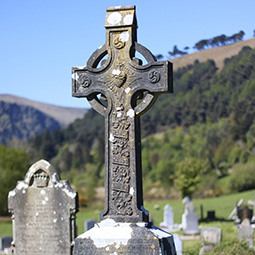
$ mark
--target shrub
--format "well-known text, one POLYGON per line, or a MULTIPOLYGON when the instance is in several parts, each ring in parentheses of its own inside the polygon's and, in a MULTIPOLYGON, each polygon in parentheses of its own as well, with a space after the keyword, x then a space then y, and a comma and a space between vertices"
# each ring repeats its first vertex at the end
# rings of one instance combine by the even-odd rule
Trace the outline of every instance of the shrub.
POLYGON ((249 161, 245 164, 237 164, 233 167, 233 171, 230 176, 229 183, 229 190, 233 192, 239 192, 247 190, 254 189, 255 187, 255 177, 254 173, 255 167, 255 161, 253 160, 251 161, 249 161))
POLYGON ((229 241, 224 241, 213 249, 211 252, 207 253, 209 255, 255 255, 255 250, 248 247, 248 243, 247 243, 243 241, 240 242, 236 240, 233 240, 229 241))

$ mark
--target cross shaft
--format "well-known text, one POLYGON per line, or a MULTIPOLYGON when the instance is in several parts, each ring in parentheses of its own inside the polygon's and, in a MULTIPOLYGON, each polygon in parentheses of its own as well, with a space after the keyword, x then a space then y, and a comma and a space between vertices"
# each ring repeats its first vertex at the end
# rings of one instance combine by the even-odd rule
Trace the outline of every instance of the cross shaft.
POLYGON ((153 103, 159 93, 163 93, 172 92, 172 65, 169 61, 163 62, 157 62, 150 51, 136 42, 136 34, 137 26, 134 6, 127 6, 125 7, 115 7, 107 9, 106 20, 105 24, 106 30, 106 44, 96 50, 89 59, 85 68, 72 68, 73 88, 73 96, 78 97, 87 97, 93 108, 105 117, 105 207, 103 212, 101 212, 101 219, 110 218, 120 222, 135 222, 148 221, 148 213, 143 207, 142 177, 141 156, 140 121, 140 115, 147 110, 153 103), (135 52, 141 53, 149 64, 143 65, 135 56, 135 52), (103 95, 107 100, 106 104, 96 96, 99 94, 103 95), (103 66, 98 67, 100 60, 103 66), (101 61, 106 55, 108 59, 101 61))

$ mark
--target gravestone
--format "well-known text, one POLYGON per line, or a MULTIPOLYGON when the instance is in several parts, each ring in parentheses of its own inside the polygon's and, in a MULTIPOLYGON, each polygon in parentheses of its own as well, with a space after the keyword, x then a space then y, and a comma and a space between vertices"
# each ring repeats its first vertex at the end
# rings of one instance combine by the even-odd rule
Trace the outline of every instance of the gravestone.
POLYGON ((153 103, 160 93, 172 92, 172 66, 170 62, 157 62, 149 50, 136 42, 137 23, 134 6, 120 6, 107 8, 105 24, 106 30, 106 43, 94 52, 84 67, 76 67, 72 68, 73 96, 78 97, 87 97, 93 109, 105 117, 105 206, 100 215, 100 222, 93 228, 75 239, 74 255, 95 254, 175 254, 173 239, 172 235, 161 230, 149 223, 149 215, 143 206, 142 174, 141 159, 140 117, 153 103), (138 51, 148 63, 144 65, 135 55, 138 51))
POLYGON ((90 220, 86 220, 84 225, 85 229, 85 232, 89 230, 94 227, 94 226, 97 222, 95 220, 89 219, 90 220))
POLYGON ((215 211, 213 210, 209 211, 207 211, 207 220, 214 220, 215 218, 215 211))
POLYGON ((245 218, 241 223, 238 229, 238 234, 239 240, 243 240, 248 243, 250 248, 252 248, 254 246, 253 239, 253 233, 254 231, 250 223, 250 220, 247 218, 245 218))
POLYGON ((175 246, 177 255, 182 255, 183 248, 183 244, 181 239, 180 238, 179 234, 173 234, 175 246))
POLYGON ((0 251, 2 251, 7 248, 10 248, 12 244, 13 238, 11 236, 7 236, 5 237, 0 237, 0 251))
POLYGON ((201 231, 201 249, 199 255, 206 254, 205 252, 207 252, 211 251, 212 248, 221 242, 222 234, 222 232, 220 228, 212 227, 203 227, 201 231))
POLYGON ((182 202, 185 204, 185 211, 183 215, 182 216, 182 227, 185 235, 194 235, 199 234, 198 223, 198 217, 195 211, 196 209, 193 203, 189 197, 185 197, 182 202))
POLYGON ((19 181, 15 189, 9 192, 8 203, 9 210, 12 214, 13 230, 13 235, 15 250, 15 254, 22 255, 40 255, 51 254, 68 255, 72 254, 76 228, 75 223, 75 215, 78 209, 78 200, 77 193, 72 189, 67 181, 61 180, 55 169, 46 160, 40 160, 30 167, 27 173, 24 181, 19 181))
POLYGON ((174 220, 172 207, 168 204, 164 207, 164 221, 160 223, 160 226, 166 228, 166 229, 170 228, 168 229, 173 229, 174 225, 174 220))

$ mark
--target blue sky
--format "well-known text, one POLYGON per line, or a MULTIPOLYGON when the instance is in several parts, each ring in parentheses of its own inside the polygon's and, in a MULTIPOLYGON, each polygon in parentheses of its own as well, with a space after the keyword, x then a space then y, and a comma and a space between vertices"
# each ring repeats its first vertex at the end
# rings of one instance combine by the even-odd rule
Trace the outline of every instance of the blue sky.
POLYGON ((177 1, 167 0, 117 0, 33 0, 0 0, 0 94, 11 94, 43 102, 62 106, 77 107, 90 107, 85 99, 71 98, 71 67, 76 66, 83 66, 94 51, 105 42, 105 34, 104 21, 107 7, 121 5, 136 5, 138 24, 138 42, 149 48, 154 55, 161 53, 167 56, 167 52, 176 44, 181 51, 185 46, 193 47, 195 43, 202 39, 207 39, 224 33, 229 36, 242 30, 246 33, 245 39, 252 38, 255 27, 255 20, 254 16, 255 0, 215 0, 211 1, 201 0, 181 0, 177 1))

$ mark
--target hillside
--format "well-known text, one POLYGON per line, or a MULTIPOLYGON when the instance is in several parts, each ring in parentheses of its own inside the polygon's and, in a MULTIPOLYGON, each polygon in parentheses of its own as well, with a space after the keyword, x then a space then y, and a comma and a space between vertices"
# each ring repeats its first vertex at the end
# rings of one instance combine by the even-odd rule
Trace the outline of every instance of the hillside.
POLYGON ((0 144, 10 145, 9 144, 15 145, 18 141, 26 141, 34 137, 35 134, 41 134, 47 128, 50 130, 60 129, 60 124, 56 120, 40 111, 32 107, 18 104, 5 102, 0 100, 0 144))
POLYGON ((65 127, 76 119, 79 118, 83 118, 84 115, 87 111, 87 109, 79 108, 62 107, 44 103, 30 100, 28 99, 12 95, 2 94, 0 94, 0 101, 1 101, 9 103, 14 103, 18 105, 20 105, 32 107, 51 117, 57 121, 60 125, 60 126, 65 127))
POLYGON ((79 118, 83 118, 85 113, 87 112, 87 109, 74 108, 62 107, 56 106, 34 101, 19 97, 11 95, 6 95, 2 94, 0 97, 0 144, 4 144, 10 146, 17 146, 20 141, 26 141, 32 138, 37 134, 41 134, 47 129, 51 131, 60 129, 65 127, 79 118))
POLYGON ((188 65, 189 64, 193 64, 195 60, 199 60, 200 62, 204 62, 210 59, 213 59, 219 69, 222 69, 224 65, 224 59, 229 58, 235 55, 237 55, 244 46, 248 46, 252 48, 255 48, 255 38, 247 40, 238 42, 220 47, 217 47, 209 49, 196 52, 192 54, 185 55, 181 57, 172 59, 170 60, 173 64, 173 66, 174 70, 178 70, 177 69, 188 65))
MULTIPOLYGON (((187 174, 194 169, 196 175, 197 168, 203 170, 194 180, 201 183, 200 195, 225 193, 224 189, 217 187, 218 179, 228 175, 233 168, 233 176, 240 175, 239 182, 232 180, 230 188, 237 191, 255 188, 255 182, 249 173, 255 156, 255 49, 245 47, 240 49, 238 54, 224 60, 224 66, 219 70, 213 59, 202 62, 196 61, 189 65, 175 70, 173 75, 174 83, 174 93, 160 96, 152 108, 142 116, 141 123, 143 142, 143 170, 145 190, 149 191, 154 187, 159 187, 164 190, 156 193, 161 195, 168 194, 170 187, 177 187, 176 179, 180 179, 181 169, 188 169, 187 174), (250 181, 246 183, 246 177, 241 178, 241 173, 247 175, 250 181)), ((34 160, 44 158, 49 161, 59 170, 68 174, 69 180, 75 184, 77 188, 86 187, 86 194, 90 200, 93 196, 93 187, 104 183, 104 118, 90 109, 83 119, 77 120, 65 129, 51 135, 47 134, 36 138, 30 145, 33 151, 41 153, 33 154, 34 160), (45 148, 51 148, 50 152, 45 148)), ((150 196, 150 192, 145 192, 146 196, 150 196)))

